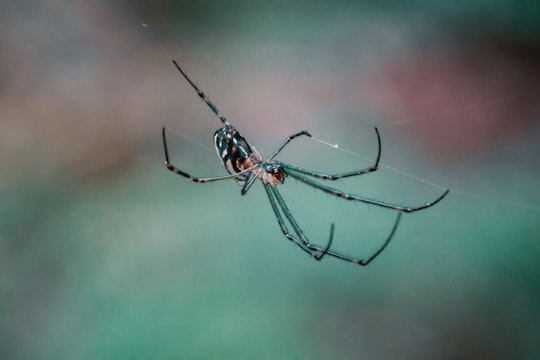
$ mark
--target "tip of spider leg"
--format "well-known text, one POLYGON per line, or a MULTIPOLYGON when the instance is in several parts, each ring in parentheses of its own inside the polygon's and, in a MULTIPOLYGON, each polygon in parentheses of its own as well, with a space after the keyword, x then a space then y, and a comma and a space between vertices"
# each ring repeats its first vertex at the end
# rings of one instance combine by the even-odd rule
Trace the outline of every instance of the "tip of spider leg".
POLYGON ((326 247, 319 258, 319 260, 323 258, 327 253, 329 250, 332 244, 333 240, 335 225, 333 222, 331 225, 330 231, 330 235, 328 243, 326 247))
POLYGON ((436 204, 441 201, 441 200, 447 196, 450 191, 448 188, 440 197, 430 204, 430 206, 432 206, 436 204))
POLYGON ((165 155, 165 163, 168 168, 169 168, 170 164, 169 163, 169 158, 167 146, 166 139, 166 127, 163 127, 162 129, 162 133, 163 143, 165 155))
POLYGON ((331 227, 329 240, 324 250, 319 254, 318 255, 314 253, 312 255, 313 258, 318 261, 322 260, 322 258, 326 255, 330 248, 333 241, 333 237, 335 225, 332 222, 331 227))
POLYGON ((162 137, 165 144, 166 141, 166 128, 164 125, 162 128, 162 137))

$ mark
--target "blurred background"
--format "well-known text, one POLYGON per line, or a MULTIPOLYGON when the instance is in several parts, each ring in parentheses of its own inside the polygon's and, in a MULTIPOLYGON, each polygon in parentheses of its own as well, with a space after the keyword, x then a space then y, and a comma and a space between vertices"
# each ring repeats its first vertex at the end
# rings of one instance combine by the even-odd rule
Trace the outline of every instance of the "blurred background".
MULTIPOLYGON (((114 1, 0 1, 0 357, 7 359, 141 358, 290 359, 360 358, 369 359, 535 359, 540 357, 540 194, 538 190, 540 142, 540 8, 536 1, 429 2, 309 1, 114 1), (329 173, 369 167, 378 150, 374 126, 379 128, 382 139, 381 169, 373 174, 330 184, 341 189, 394 203, 415 206, 433 200, 449 187, 451 195, 432 208, 405 216, 389 248, 366 269, 328 257, 317 263, 283 237, 263 189, 258 183, 243 197, 234 180, 198 185, 165 169, 160 130, 168 126, 171 160, 182 169, 200 177, 226 175, 212 147, 212 134, 221 124, 171 64, 169 56, 175 57, 241 133, 266 156, 287 136, 304 129, 336 148, 312 139, 298 139, 279 155, 280 160, 329 173)), ((289 179, 280 189, 306 234, 317 244, 326 244, 331 222, 337 224, 333 248, 354 256, 368 257, 387 236, 397 215, 392 211, 330 197, 289 179)))

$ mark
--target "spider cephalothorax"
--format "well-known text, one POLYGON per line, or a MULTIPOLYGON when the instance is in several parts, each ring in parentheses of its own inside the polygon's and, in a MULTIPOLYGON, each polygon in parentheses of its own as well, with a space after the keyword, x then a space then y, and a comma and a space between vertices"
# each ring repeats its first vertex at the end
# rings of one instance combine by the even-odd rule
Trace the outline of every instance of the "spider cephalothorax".
POLYGON ((264 183, 275 185, 279 185, 284 183, 286 176, 287 178, 287 173, 283 167, 277 162, 273 160, 264 162, 260 165, 261 169, 261 175, 259 175, 259 179, 264 183))

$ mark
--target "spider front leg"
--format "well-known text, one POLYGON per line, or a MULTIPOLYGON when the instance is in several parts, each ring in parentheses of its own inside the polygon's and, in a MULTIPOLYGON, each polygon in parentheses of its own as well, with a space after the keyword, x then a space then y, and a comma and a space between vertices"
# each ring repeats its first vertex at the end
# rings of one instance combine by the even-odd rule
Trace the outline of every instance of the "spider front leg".
POLYGON ((177 69, 193 88, 194 88, 198 95, 216 115, 224 125, 230 125, 227 119, 220 113, 215 104, 213 104, 203 90, 200 89, 188 76, 186 72, 181 68, 174 58, 172 61, 177 69))
POLYGON ((343 191, 317 182, 293 171, 289 171, 288 175, 299 181, 304 183, 314 188, 343 199, 362 202, 374 205, 381 207, 403 212, 410 213, 425 209, 434 205, 441 201, 448 194, 450 190, 447 190, 434 201, 425 203, 422 205, 414 207, 389 203, 375 199, 349 193, 343 191))
POLYGON ((283 166, 288 170, 292 170, 302 174, 308 175, 317 178, 325 180, 336 180, 348 177, 356 176, 374 172, 378 169, 378 167, 381 155, 381 141, 379 132, 376 126, 375 131, 377 136, 378 146, 378 152, 375 163, 371 167, 359 170, 336 174, 328 174, 311 170, 306 169, 295 165, 283 163, 283 166))
POLYGON ((272 160, 276 155, 278 155, 287 144, 294 139, 300 136, 304 136, 311 137, 311 135, 306 129, 295 134, 290 136, 284 140, 272 154, 268 159, 268 160, 272 160))
POLYGON ((168 170, 172 171, 174 173, 185 177, 197 183, 203 183, 216 181, 229 179, 238 177, 238 176, 251 171, 253 170, 249 168, 241 172, 235 174, 224 176, 205 178, 200 178, 192 175, 181 170, 175 166, 170 163, 169 158, 168 149, 166 139, 166 127, 162 127, 162 133, 163 141, 165 156, 165 164, 168 170))

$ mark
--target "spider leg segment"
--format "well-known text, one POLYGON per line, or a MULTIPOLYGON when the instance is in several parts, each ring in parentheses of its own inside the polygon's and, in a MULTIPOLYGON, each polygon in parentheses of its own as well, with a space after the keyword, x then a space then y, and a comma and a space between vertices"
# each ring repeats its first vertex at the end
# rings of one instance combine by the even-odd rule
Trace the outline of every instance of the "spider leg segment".
POLYGON ((294 218, 283 198, 276 187, 268 184, 264 183, 264 187, 266 191, 271 205, 279 225, 284 235, 296 244, 303 250, 317 260, 321 260, 326 255, 331 256, 349 262, 363 266, 367 266, 371 262, 387 247, 394 235, 398 227, 403 212, 398 212, 395 222, 390 233, 380 248, 376 251, 368 258, 364 260, 334 251, 330 250, 333 239, 334 229, 333 222, 331 226, 330 238, 325 248, 310 243, 294 218), (290 233, 281 214, 282 213, 287 218, 297 236, 290 233))
POLYGON ((306 136, 311 137, 311 134, 306 130, 304 130, 290 136, 284 140, 272 154, 268 159, 268 160, 272 160, 279 152, 281 152, 284 147, 291 141, 296 138, 300 136, 306 136))
POLYGON ((230 179, 235 178, 244 174, 252 171, 252 169, 248 168, 241 172, 230 175, 216 177, 204 178, 200 178, 192 175, 181 170, 175 166, 170 163, 169 158, 168 149, 166 139, 166 127, 163 127, 162 132, 163 141, 165 156, 165 164, 168 170, 172 171, 174 173, 185 177, 197 183, 203 183, 216 181, 230 179))
POLYGON ((181 68, 174 58, 172 61, 176 68, 196 91, 198 95, 218 117, 224 125, 230 125, 227 119, 220 113, 215 104, 212 103, 209 98, 187 75, 185 71, 181 68))
POLYGON ((263 182, 263 185, 279 225, 285 237, 296 244, 303 250, 318 261, 322 259, 329 252, 333 239, 334 225, 332 222, 331 227, 329 240, 325 248, 323 248, 311 244, 299 226, 282 197, 278 190, 275 186, 263 182), (289 222, 297 236, 290 233, 288 229, 281 213, 283 213, 289 222))
POLYGON ((325 250, 325 254, 342 260, 363 266, 366 266, 378 256, 387 246, 389 244, 395 233, 399 224, 403 212, 398 212, 397 216, 391 231, 387 238, 380 248, 368 258, 365 260, 357 258, 351 257, 347 255, 326 249, 325 250))
POLYGON ((263 170, 259 168, 255 173, 253 172, 249 175, 243 186, 241 191, 241 195, 245 195, 254 183, 258 178, 259 174, 259 173, 263 170))
POLYGON ((377 157, 375 163, 371 167, 359 170, 352 171, 338 174, 328 174, 320 172, 310 170, 294 165, 283 163, 282 164, 286 170, 292 170, 299 173, 311 176, 317 178, 325 180, 336 180, 348 177, 356 176, 374 172, 378 169, 378 167, 381 155, 381 141, 379 132, 376 126, 375 131, 377 136, 378 146, 378 152, 377 157))
POLYGON ((347 193, 340 190, 317 182, 312 179, 308 178, 302 174, 298 173, 285 164, 282 165, 288 170, 287 174, 299 181, 329 194, 348 200, 360 201, 361 202, 395 210, 402 212, 410 213, 431 207, 443 199, 449 192, 449 190, 447 190, 435 200, 416 207, 405 206, 389 203, 374 199, 354 194, 347 193))

